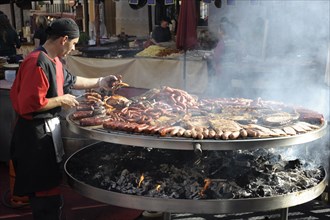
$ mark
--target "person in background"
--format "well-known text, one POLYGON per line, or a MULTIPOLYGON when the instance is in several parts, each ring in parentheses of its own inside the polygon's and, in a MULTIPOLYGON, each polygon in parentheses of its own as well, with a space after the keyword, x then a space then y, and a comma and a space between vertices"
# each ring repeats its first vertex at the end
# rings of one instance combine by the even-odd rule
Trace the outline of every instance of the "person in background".
POLYGON ((226 32, 224 27, 221 23, 218 27, 217 32, 218 38, 218 42, 214 50, 213 56, 213 60, 214 76, 219 77, 221 74, 221 69, 222 59, 225 52, 225 43, 224 41, 226 32))
POLYGON ((19 39, 18 35, 16 31, 12 26, 8 18, 5 14, 0 14, 0 56, 6 56, 11 60, 13 60, 13 62, 18 61, 16 58, 17 53, 16 48, 18 49, 21 47, 21 43, 19 39))
POLYGON ((169 28, 169 24, 171 23, 170 19, 166 18, 162 18, 160 22, 160 26, 158 26, 153 30, 152 35, 152 39, 153 43, 157 44, 158 43, 164 42, 168 42, 172 40, 172 37, 171 32, 169 28))
POLYGON ((34 44, 35 44, 35 48, 39 47, 39 45, 43 45, 46 41, 47 37, 46 33, 46 29, 48 25, 48 22, 46 17, 44 16, 37 16, 36 19, 36 28, 35 32, 33 36, 34 44))
POLYGON ((225 27, 220 23, 218 27, 217 28, 217 40, 218 38, 217 44, 213 51, 213 55, 208 59, 208 65, 210 66, 209 70, 210 70, 209 74, 211 79, 210 81, 209 90, 208 92, 213 95, 218 93, 221 92, 222 96, 227 97, 231 91, 230 90, 230 83, 231 85, 230 76, 224 70, 223 72, 223 67, 224 61, 227 55, 227 49, 225 43, 226 35, 227 33, 225 27))
POLYGON ((227 37, 231 39, 239 42, 241 39, 240 32, 238 26, 234 23, 230 21, 229 21, 227 17, 222 17, 220 20, 220 24, 226 29, 226 33, 227 37))
POLYGON ((61 219, 61 210, 63 202, 60 190, 61 179, 62 175, 61 170, 61 164, 64 153, 61 135, 59 115, 62 108, 72 108, 79 104, 75 96, 69 94, 71 89, 78 89, 101 88, 109 90, 113 84, 118 78, 112 75, 96 78, 86 78, 72 75, 65 69, 60 59, 74 50, 80 35, 78 26, 75 21, 69 18, 61 18, 52 22, 46 30, 47 36, 46 42, 35 50, 28 54, 21 64, 10 92, 10 98, 14 109, 18 116, 12 138, 10 152, 16 175, 13 194, 19 196, 28 196, 34 220, 56 220, 61 219))
POLYGON ((239 28, 236 24, 228 20, 227 17, 222 17, 220 20, 220 24, 223 28, 225 31, 225 38, 224 40, 226 49, 226 53, 227 59, 229 59, 233 62, 237 62, 241 61, 244 56, 246 56, 246 50, 245 46, 241 40, 241 36, 239 28))

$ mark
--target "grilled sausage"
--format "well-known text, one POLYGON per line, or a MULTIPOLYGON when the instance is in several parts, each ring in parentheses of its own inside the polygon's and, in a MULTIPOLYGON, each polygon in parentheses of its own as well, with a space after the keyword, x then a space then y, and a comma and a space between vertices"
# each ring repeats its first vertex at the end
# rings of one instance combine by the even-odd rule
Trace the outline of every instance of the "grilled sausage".
POLYGON ((247 137, 248 135, 247 131, 245 129, 241 129, 240 132, 240 136, 243 138, 247 137))
POLYGON ((72 119, 74 120, 78 120, 84 118, 91 117, 93 116, 93 112, 92 110, 90 111, 78 111, 73 113, 72 115, 72 119))
POLYGON ((228 131, 226 131, 221 135, 221 139, 226 140, 228 140, 230 135, 232 132, 228 131))
POLYGON ((232 139, 237 139, 239 137, 240 133, 240 131, 236 131, 232 132, 229 136, 229 139, 234 140, 232 139))
POLYGON ((80 126, 94 126, 101 125, 107 120, 109 120, 109 118, 107 117, 90 117, 86 118, 83 118, 79 120, 80 126))

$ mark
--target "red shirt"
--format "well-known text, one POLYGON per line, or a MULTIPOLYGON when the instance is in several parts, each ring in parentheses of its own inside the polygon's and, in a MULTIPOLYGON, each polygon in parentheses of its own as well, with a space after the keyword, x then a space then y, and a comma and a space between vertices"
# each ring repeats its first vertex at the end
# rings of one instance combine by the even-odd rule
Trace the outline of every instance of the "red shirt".
POLYGON ((40 113, 36 113, 36 111, 48 104, 49 98, 63 95, 64 93, 63 88, 65 83, 71 85, 74 83, 74 76, 68 73, 64 70, 62 62, 58 58, 52 59, 42 50, 36 50, 28 55, 20 66, 19 70, 10 92, 10 96, 14 110, 22 117, 26 119, 31 119, 35 117, 44 118, 51 117, 55 112, 55 111, 40 113), (69 83, 64 80, 72 79, 69 83), (64 76, 68 74, 71 76, 64 76), (43 116, 39 114, 44 114, 43 116))

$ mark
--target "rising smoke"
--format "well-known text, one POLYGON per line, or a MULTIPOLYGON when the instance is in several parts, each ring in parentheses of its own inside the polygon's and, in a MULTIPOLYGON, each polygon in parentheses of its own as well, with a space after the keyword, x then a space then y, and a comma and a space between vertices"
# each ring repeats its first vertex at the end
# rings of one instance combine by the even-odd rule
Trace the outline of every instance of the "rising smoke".
POLYGON ((220 9, 210 5, 210 12, 209 25, 210 31, 215 33, 221 19, 225 16, 231 22, 237 25, 241 38, 241 42, 234 42, 229 36, 226 40, 227 45, 222 63, 222 80, 232 81, 231 86, 224 91, 220 88, 214 90, 220 95, 226 95, 250 97, 261 97, 265 99, 271 99, 280 100, 313 108, 322 112, 328 112, 328 89, 325 85, 324 78, 329 38, 329 21, 330 1, 324 0, 260 0, 253 4, 248 0, 237 0, 235 5, 224 5, 220 9), (232 54, 239 50, 239 55, 232 54))
MULTIPOLYGON (((324 114, 325 119, 329 121, 329 107, 330 103, 329 86, 324 81, 326 69, 326 63, 330 61, 328 53, 330 42, 329 38, 330 26, 329 22, 330 12, 330 0, 324 0, 236 0, 236 5, 228 5, 224 4, 220 9, 210 5, 209 28, 210 32, 216 33, 221 20, 224 16, 231 22, 237 25, 240 32, 240 42, 234 41, 228 35, 225 41, 225 52, 221 60, 221 69, 220 76, 211 88, 215 96, 228 96, 252 98, 262 97, 262 99, 282 101, 286 103, 303 106, 315 110, 324 114), (239 51, 239 55, 235 54, 239 51)), ((329 134, 319 140, 302 147, 298 147, 293 150, 295 156, 299 152, 328 168, 329 150, 329 134), (305 149, 304 153, 300 149, 305 149)))

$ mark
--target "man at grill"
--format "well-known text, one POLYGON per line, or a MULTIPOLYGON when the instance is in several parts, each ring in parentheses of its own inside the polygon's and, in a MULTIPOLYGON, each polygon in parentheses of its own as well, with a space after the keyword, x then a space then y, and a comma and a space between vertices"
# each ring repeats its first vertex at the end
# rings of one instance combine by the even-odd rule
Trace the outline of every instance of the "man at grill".
POLYGON ((48 26, 46 31, 48 36, 46 42, 28 55, 21 64, 16 78, 11 89, 10 96, 13 107, 18 116, 16 124, 13 132, 11 147, 11 157, 15 170, 16 176, 13 194, 19 196, 28 196, 32 210, 34 219, 39 220, 44 220, 61 219, 62 198, 59 186, 61 182, 62 173, 60 168, 62 159, 64 154, 59 121, 59 114, 62 108, 70 108, 78 105, 76 97, 68 93, 73 89, 103 88, 109 90, 118 77, 112 75, 98 78, 86 78, 73 75, 66 70, 60 59, 74 50, 79 38, 79 29, 74 20, 66 18, 61 18, 53 22, 48 26))

